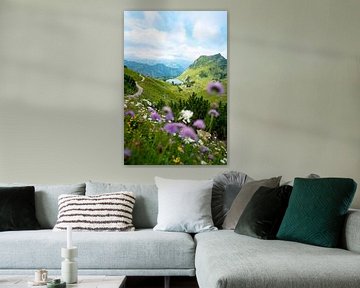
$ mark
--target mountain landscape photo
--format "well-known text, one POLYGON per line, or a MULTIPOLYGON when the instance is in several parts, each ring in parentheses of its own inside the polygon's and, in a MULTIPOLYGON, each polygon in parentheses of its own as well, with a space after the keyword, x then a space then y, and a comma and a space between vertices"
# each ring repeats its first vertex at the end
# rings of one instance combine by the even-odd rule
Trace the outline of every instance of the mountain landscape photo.
POLYGON ((225 165, 227 160, 227 47, 226 12, 203 12, 145 11, 125 11, 124 47, 124 164, 129 165, 225 165), (137 33, 143 35, 147 32, 154 38, 165 36, 160 28, 174 19, 183 19, 183 25, 194 28, 187 32, 180 27, 175 27, 184 33, 183 37, 174 38, 172 31, 168 31, 169 41, 165 42, 160 45, 146 41, 141 44, 137 33), (213 29, 218 30, 218 35, 203 37, 199 30, 205 29, 213 24, 213 29), (154 34, 154 28, 147 31, 148 27, 154 27, 159 29, 159 35, 154 34), (209 19, 224 20, 219 22, 203 23, 209 19), (161 49, 155 46, 166 46, 170 49, 161 49), (222 26, 215 29, 218 24, 222 22, 222 26), (172 40, 180 42, 175 45, 172 40), (199 45, 194 47, 196 40, 199 45), (128 27, 135 22, 135 26, 128 27), (219 37, 224 40, 219 42, 219 37), (212 14, 210 19, 208 13, 212 14))

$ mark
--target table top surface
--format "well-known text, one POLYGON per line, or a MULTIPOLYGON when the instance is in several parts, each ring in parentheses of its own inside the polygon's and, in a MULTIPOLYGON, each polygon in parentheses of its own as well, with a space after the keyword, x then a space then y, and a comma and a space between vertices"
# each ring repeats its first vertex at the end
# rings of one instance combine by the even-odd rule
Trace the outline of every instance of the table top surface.
MULTIPOLYGON (((67 284, 67 288, 120 288, 125 287, 126 276, 99 276, 79 275, 78 279, 78 283, 74 284, 67 284)), ((33 280, 33 276, 26 275, 26 276, 19 275, 15 275, 7 276, 0 275, 0 288, 13 288, 36 287, 40 288, 47 287, 46 285, 38 286, 34 286, 30 284, 33 280)), ((51 277, 50 275, 49 279, 55 279, 61 277, 51 277)))

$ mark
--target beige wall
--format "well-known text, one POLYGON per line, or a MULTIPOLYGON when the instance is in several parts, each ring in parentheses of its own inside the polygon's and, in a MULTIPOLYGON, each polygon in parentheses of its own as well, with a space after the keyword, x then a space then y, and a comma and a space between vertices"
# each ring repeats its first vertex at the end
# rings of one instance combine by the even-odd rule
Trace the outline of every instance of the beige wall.
MULTIPOLYGON (((360 1, 316 0, 309 1, 271 0, 231 0, 181 0, 154 1, 140 0, 97 1, 93 0, 0 0, 0 182, 23 182, 70 183, 88 180, 152 182, 155 175, 180 178, 207 178, 225 170, 241 170, 256 178, 282 175, 286 179, 315 172, 323 176, 338 176, 353 177, 360 185, 360 1), (229 166, 223 167, 124 167, 122 163, 123 144, 122 137, 122 36, 123 11, 127 9, 177 9, 190 10, 225 9, 229 11, 229 73, 230 77, 229 144, 229 166)), ((360 207, 359 191, 354 206, 360 207)))

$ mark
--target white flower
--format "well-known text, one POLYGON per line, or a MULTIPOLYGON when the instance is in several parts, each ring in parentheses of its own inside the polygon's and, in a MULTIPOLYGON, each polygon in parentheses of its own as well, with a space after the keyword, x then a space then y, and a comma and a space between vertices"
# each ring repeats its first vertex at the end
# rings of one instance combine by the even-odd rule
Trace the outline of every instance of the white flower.
POLYGON ((144 102, 149 106, 154 106, 152 104, 149 100, 145 99, 143 99, 143 103, 144 102))
POLYGON ((201 165, 207 165, 208 163, 202 160, 201 161, 201 165))
POLYGON ((180 115, 179 120, 183 120, 184 123, 190 123, 191 119, 192 115, 193 117, 193 112, 189 110, 182 110, 180 113, 180 115))
POLYGON ((183 138, 184 143, 187 144, 191 144, 195 142, 196 141, 188 137, 185 138, 183 138))

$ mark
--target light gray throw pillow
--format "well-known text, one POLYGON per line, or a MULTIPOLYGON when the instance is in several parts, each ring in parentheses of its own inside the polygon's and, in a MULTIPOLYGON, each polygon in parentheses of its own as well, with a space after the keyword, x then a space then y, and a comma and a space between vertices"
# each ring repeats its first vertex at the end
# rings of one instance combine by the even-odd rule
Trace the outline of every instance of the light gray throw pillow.
POLYGON ((218 229, 214 226, 211 214, 211 203, 213 180, 184 180, 166 179, 158 177, 155 177, 155 182, 158 189, 158 202, 159 208, 157 220, 157 224, 153 230, 195 233, 216 230, 218 229))
POLYGON ((257 190, 262 186, 272 188, 278 187, 282 176, 272 178, 254 181, 249 182, 244 184, 234 200, 224 220, 222 227, 228 230, 234 230, 239 219, 250 200, 257 190))

